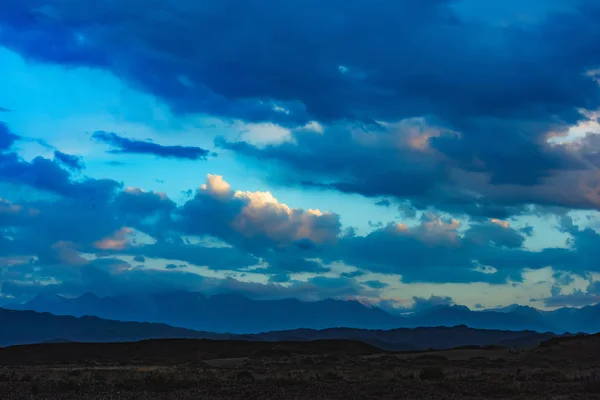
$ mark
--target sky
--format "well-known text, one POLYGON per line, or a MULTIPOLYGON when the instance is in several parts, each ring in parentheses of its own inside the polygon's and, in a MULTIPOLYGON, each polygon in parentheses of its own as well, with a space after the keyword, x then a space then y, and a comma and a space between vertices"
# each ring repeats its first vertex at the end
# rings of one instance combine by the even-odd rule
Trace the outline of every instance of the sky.
POLYGON ((0 303, 24 302, 41 293, 77 296, 91 291, 99 295, 192 290, 208 293, 237 292, 252 298, 353 299, 397 310, 432 304, 459 304, 474 308, 492 308, 516 303, 544 309, 600 303, 600 169, 600 7, 595 0, 423 0, 239 1, 55 0, 4 0, 0 27, 0 303))

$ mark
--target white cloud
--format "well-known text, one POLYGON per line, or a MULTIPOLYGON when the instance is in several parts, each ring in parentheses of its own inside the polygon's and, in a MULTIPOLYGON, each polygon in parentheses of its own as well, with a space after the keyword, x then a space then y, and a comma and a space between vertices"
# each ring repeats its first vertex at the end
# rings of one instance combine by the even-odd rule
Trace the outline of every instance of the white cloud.
POLYGON ((315 209, 304 210, 299 208, 292 208, 286 204, 280 202, 269 192, 232 191, 230 185, 219 175, 212 175, 208 174, 206 183, 201 186, 199 196, 207 195, 223 203, 239 202, 241 207, 234 210, 234 214, 220 216, 225 219, 224 223, 229 224, 233 230, 244 237, 265 237, 275 242, 276 245, 286 245, 298 240, 307 239, 319 244, 335 241, 340 231, 339 217, 335 214, 315 209))

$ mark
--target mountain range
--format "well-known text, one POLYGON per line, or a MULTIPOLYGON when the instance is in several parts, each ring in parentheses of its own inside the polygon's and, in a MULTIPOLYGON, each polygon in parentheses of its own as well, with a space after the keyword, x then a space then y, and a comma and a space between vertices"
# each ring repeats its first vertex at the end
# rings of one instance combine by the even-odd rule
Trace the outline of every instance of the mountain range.
POLYGON ((387 329, 465 325, 472 328, 483 329, 564 333, 569 332, 594 333, 600 331, 600 305, 544 311, 530 307, 517 305, 491 310, 471 310, 464 306, 439 306, 404 315, 391 314, 378 307, 365 305, 357 301, 346 301, 330 299, 312 302, 305 302, 295 299, 273 300, 253 300, 237 294, 224 294, 209 296, 196 292, 173 292, 142 295, 126 295, 110 297, 100 297, 90 293, 72 299, 57 295, 39 295, 27 303, 4 305, 8 309, 47 312, 57 315, 92 316, 121 321, 162 323, 177 327, 198 331, 239 334, 254 334, 262 332, 302 329, 352 328, 373 329, 387 329))
POLYGON ((461 346, 483 346, 528 347, 537 345, 543 341, 556 337, 554 333, 539 333, 531 331, 510 331, 474 329, 463 325, 454 327, 403 328, 388 330, 375 330, 344 328, 334 328, 322 330, 304 329, 277 331, 248 335, 219 334, 172 327, 164 324, 116 321, 87 316, 82 317, 60 316, 32 311, 5 310, 0 308, 0 346, 9 346, 23 344, 63 343, 74 342, 135 342, 148 339, 204 339, 238 341, 273 342, 294 342, 347 340, 366 343, 381 349, 391 351, 412 351, 433 349, 446 349, 461 346))

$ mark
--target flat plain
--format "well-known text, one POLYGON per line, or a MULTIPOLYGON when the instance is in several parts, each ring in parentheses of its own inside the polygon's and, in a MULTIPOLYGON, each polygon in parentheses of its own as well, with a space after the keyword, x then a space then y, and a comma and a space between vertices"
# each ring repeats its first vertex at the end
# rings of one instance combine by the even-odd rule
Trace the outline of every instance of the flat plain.
POLYGON ((538 346, 525 349, 512 349, 490 346, 486 348, 471 346, 451 350, 419 352, 387 352, 362 342, 338 340, 328 340, 308 342, 269 342, 190 340, 154 340, 131 343, 63 343, 17 346, 0 349, 0 399, 183 399, 486 399, 600 399, 600 336, 593 336, 551 339, 538 346))

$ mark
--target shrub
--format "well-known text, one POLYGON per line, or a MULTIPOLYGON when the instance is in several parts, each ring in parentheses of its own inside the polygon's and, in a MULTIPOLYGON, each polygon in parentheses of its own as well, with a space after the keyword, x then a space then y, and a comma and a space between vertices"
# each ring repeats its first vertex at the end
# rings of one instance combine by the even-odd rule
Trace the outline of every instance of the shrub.
POLYGON ((37 383, 33 383, 31 386, 31 394, 33 395, 37 395, 41 392, 40 385, 37 383))
POLYGON ((589 376, 585 376, 583 379, 584 391, 587 393, 600 393, 600 374, 597 370, 593 370, 589 376))
POLYGON ((72 379, 64 378, 56 382, 56 390, 60 392, 67 392, 74 391, 78 389, 78 385, 76 381, 72 379))
POLYGON ((245 384, 251 384, 255 383, 256 379, 254 377, 250 372, 246 371, 241 371, 236 375, 236 379, 238 383, 245 384))
POLYGON ((422 380, 441 380, 445 378, 445 373, 443 369, 439 367, 427 367, 423 369, 422 369, 419 374, 419 378, 422 380))

